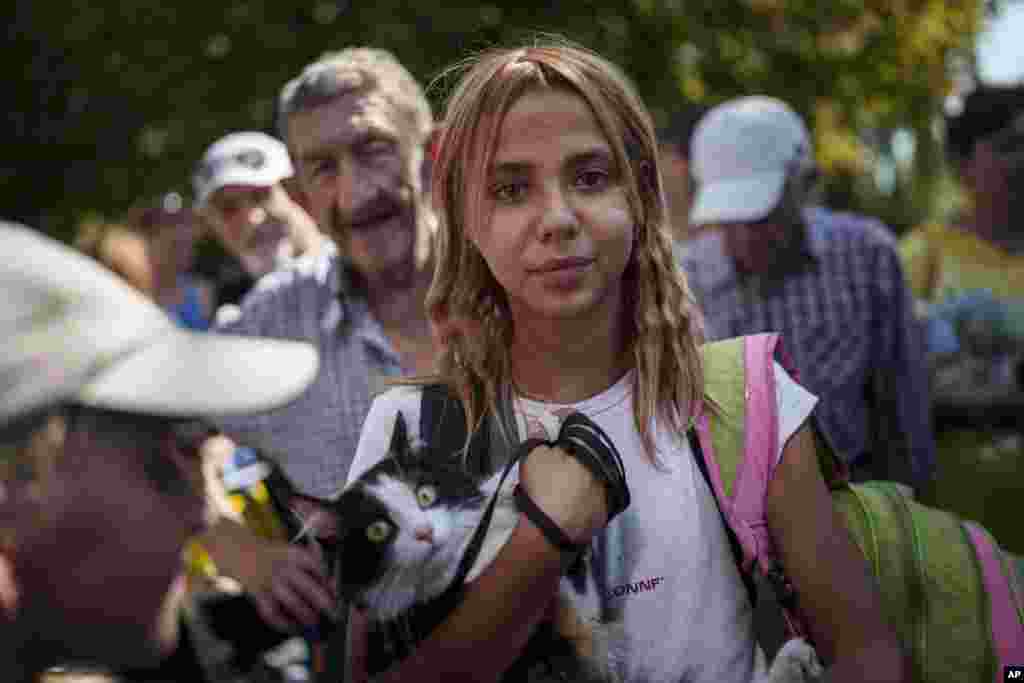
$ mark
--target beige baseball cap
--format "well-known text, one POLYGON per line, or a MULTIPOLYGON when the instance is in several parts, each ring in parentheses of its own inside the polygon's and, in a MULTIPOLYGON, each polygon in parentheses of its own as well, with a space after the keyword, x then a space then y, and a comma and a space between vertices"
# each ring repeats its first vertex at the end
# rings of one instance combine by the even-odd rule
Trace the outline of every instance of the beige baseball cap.
POLYGON ((787 178, 794 172, 813 165, 813 151, 809 133, 801 117, 781 100, 763 96, 750 96, 730 100, 712 109, 702 117, 694 132, 691 144, 691 168, 698 185, 698 190, 691 210, 690 221, 693 225, 755 221, 765 217, 779 204, 787 178))
POLYGON ((230 134, 216 141, 207 149, 199 163, 193 176, 193 182, 197 205, 203 207, 216 190, 229 185, 235 185, 259 187, 269 187, 295 174, 287 147, 280 141, 262 132, 244 131, 230 134))
POLYGON ((318 369, 318 353, 307 343, 204 332, 191 332, 177 326, 160 308, 92 259, 23 225, 0 221, 0 248, 6 257, 0 263, 0 425, 62 401, 131 412, 189 418, 262 412, 292 401, 311 383, 318 369))

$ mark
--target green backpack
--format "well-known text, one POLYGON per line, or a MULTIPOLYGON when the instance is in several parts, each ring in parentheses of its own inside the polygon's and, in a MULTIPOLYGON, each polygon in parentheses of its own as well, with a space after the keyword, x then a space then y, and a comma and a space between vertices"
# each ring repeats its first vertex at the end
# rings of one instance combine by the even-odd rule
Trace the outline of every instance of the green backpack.
MULTIPOLYGON (((946 512, 918 504, 893 482, 850 483, 845 466, 827 446, 818 450, 823 474, 836 507, 877 580, 887 613, 913 660, 914 681, 971 683, 1001 680, 1002 666, 1024 664, 1024 563, 1001 549, 982 527, 946 512)), ((740 568, 749 586, 757 572, 777 586, 790 635, 807 635, 793 607, 796 597, 776 557, 768 531, 765 501, 777 454, 777 421, 773 361, 778 361, 794 375, 787 359, 779 351, 777 334, 759 334, 707 344, 701 347, 709 409, 702 410, 695 420, 699 466, 715 496, 730 535, 740 568)))

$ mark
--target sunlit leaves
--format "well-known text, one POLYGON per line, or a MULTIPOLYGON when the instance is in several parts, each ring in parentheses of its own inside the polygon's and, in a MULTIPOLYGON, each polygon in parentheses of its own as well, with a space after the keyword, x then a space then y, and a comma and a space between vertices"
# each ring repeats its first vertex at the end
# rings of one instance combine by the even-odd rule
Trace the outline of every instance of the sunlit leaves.
MULTIPOLYGON (((917 158, 927 160, 932 122, 953 82, 949 61, 957 53, 969 54, 984 19, 983 0, 586 0, 554 4, 539 0, 427 3, 332 0, 228 0, 218 3, 167 3, 160 0, 39 0, 9 4, 7 26, 9 61, 22 66, 8 97, 8 130, 15 135, 0 166, 8 215, 27 217, 58 233, 87 211, 118 212, 137 197, 174 189, 187 192, 190 166, 212 140, 232 130, 270 127, 276 90, 302 66, 326 51, 352 45, 372 45, 392 50, 425 83, 451 63, 484 46, 520 42, 537 29, 562 33, 605 54, 632 76, 652 111, 669 112, 683 97, 709 104, 740 94, 765 93, 785 98, 815 127, 819 160, 837 179, 872 178, 873 145, 863 131, 907 128, 919 134, 917 158), (41 184, 27 168, 43 168, 52 182, 41 184)), ((902 203, 920 214, 927 203, 902 203)), ((907 176, 928 178, 929 167, 907 176)), ((443 87, 431 92, 439 108, 443 87)))

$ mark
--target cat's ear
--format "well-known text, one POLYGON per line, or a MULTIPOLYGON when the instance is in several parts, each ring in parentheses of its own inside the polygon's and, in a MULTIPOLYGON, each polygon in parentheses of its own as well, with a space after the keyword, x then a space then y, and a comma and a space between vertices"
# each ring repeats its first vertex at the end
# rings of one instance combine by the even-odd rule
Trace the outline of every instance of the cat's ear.
POLYGON ((395 424, 389 448, 389 450, 393 455, 404 456, 410 453, 410 446, 407 427, 404 416, 400 410, 396 416, 395 424))

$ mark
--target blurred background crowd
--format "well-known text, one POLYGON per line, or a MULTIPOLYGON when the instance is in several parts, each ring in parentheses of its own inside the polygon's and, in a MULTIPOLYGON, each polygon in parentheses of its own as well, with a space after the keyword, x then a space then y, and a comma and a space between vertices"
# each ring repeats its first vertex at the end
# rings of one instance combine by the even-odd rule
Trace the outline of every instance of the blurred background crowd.
MULTIPOLYGON (((372 45, 393 51, 424 85, 447 66, 486 45, 514 42, 538 30, 554 31, 602 51, 627 71, 656 117, 666 117, 684 99, 710 104, 741 94, 768 93, 786 100, 811 123, 831 205, 868 211, 900 233, 927 218, 942 216, 959 204, 957 186, 944 163, 937 121, 947 100, 968 88, 974 77, 1020 78, 1013 71, 1014 41, 1009 30, 995 52, 987 47, 990 28, 1020 26, 1020 3, 1013 0, 849 2, 830 7, 811 1, 583 2, 555 8, 539 2, 443 3, 437 7, 398 2, 354 3, 342 0, 275 3, 258 0, 235 0, 209 7, 136 0, 129 2, 76 2, 51 12, 47 3, 14 3, 3 9, 9 67, 17 70, 6 91, 7 140, 0 170, 6 215, 68 239, 89 214, 117 215, 138 200, 175 189, 185 193, 193 164, 208 144, 228 131, 270 129, 278 86, 324 51, 350 45, 372 45)), ((426 93, 436 107, 446 91, 443 82, 426 93)))

